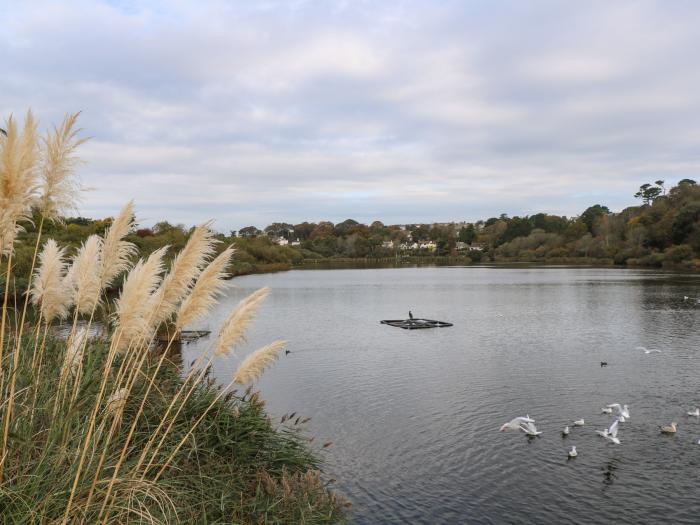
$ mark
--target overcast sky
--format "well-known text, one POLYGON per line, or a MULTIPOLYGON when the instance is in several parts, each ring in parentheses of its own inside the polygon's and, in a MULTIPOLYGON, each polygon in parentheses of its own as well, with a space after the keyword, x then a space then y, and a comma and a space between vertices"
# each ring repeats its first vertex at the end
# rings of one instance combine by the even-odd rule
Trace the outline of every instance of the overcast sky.
POLYGON ((134 197, 142 225, 165 219, 190 225, 213 217, 220 231, 252 224, 261 227, 274 221, 379 220, 390 223, 474 220, 507 213, 511 216, 541 212, 575 215, 597 202, 618 210, 635 202, 632 196, 641 183, 661 179, 700 178, 700 1, 382 1, 305 1, 19 2, 0 0, 0 111, 5 116, 32 108, 44 126, 57 122, 65 112, 82 110, 81 125, 92 139, 83 149, 82 182, 95 189, 85 196, 80 213, 96 218, 112 214, 134 197))

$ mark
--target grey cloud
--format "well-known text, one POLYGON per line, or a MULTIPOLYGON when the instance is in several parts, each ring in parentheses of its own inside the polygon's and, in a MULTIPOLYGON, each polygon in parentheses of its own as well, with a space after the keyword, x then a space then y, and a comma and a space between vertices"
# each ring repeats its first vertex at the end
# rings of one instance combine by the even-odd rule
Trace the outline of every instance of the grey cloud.
POLYGON ((381 220, 388 222, 476 219, 506 212, 512 215, 545 211, 574 215, 596 201, 618 209, 633 203, 632 194, 639 184, 660 177, 671 181, 696 175, 699 165, 700 78, 693 53, 700 43, 700 6, 685 2, 589 2, 582 4, 555 2, 302 2, 82 2, 63 4, 43 2, 20 5, 0 2, 0 13, 8 28, 0 37, 0 53, 4 59, 0 111, 20 113, 30 105, 45 123, 58 120, 65 111, 83 110, 81 124, 94 139, 84 149, 83 181, 97 190, 86 197, 81 212, 95 217, 113 213, 129 198, 135 198, 144 222, 160 219, 193 224, 214 216, 222 230, 277 220, 381 220))

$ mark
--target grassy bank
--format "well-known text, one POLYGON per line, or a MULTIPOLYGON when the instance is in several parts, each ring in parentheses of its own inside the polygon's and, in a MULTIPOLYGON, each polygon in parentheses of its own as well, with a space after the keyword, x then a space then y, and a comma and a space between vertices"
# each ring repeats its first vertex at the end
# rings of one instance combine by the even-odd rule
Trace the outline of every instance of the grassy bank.
MULTIPOLYGON (((89 342, 79 383, 74 386, 75 400, 54 414, 62 364, 65 341, 48 340, 41 364, 32 366, 33 334, 29 333, 17 370, 15 424, 7 442, 4 481, 0 487, 0 506, 4 523, 31 523, 60 522, 64 516, 71 492, 73 496, 70 522, 97 523, 101 522, 195 523, 334 523, 342 519, 342 504, 319 478, 319 459, 310 449, 297 419, 280 428, 273 425, 256 393, 231 391, 221 398, 219 390, 203 377, 182 406, 157 454, 152 459, 152 469, 137 468, 140 456, 182 384, 178 367, 167 359, 156 373, 158 354, 150 355, 143 367, 144 377, 154 377, 158 388, 147 393, 149 381, 138 381, 121 408, 104 400, 100 402, 99 425, 105 425, 100 437, 88 438, 90 453, 79 467, 80 454, 99 392, 109 349, 104 343, 89 342), (115 467, 124 451, 119 474, 111 486, 111 503, 102 510, 115 467), (128 445, 126 441, 145 395, 147 400, 128 445), (193 424, 205 413, 204 418, 190 434, 193 424), (169 461, 169 465, 159 477, 157 472, 169 461), (72 486, 78 472, 82 472, 76 487, 72 486)), ((105 388, 113 392, 117 386, 111 377, 105 388)), ((113 365, 117 370, 124 359, 118 358, 113 365)))
POLYGON ((207 376, 214 359, 230 359, 269 292, 265 287, 244 298, 227 316, 209 351, 200 354, 186 375, 170 357, 180 332, 204 318, 227 286, 236 247, 225 244, 207 223, 189 230, 161 227, 162 238, 155 240, 136 229, 134 206, 129 202, 117 217, 102 224, 91 222, 74 227, 60 223, 64 210, 73 207, 77 188, 72 178, 79 132, 75 127, 77 115, 70 115, 41 140, 33 116, 28 112, 23 129, 11 118, 0 136, 0 272, 3 276, 0 315, 0 515, 4 523, 331 523, 342 521, 344 505, 321 479, 319 459, 300 430, 304 422, 296 419, 281 427, 274 426, 254 390, 254 384, 285 348, 285 341, 274 341, 241 360, 229 384, 217 385, 207 376), (99 318, 108 329, 99 339, 91 336, 90 326, 99 318), (93 230, 78 243, 67 239, 79 226, 93 230), (58 324, 71 327, 65 340, 53 336, 58 324), (169 342, 159 350, 153 343, 164 334, 169 342))

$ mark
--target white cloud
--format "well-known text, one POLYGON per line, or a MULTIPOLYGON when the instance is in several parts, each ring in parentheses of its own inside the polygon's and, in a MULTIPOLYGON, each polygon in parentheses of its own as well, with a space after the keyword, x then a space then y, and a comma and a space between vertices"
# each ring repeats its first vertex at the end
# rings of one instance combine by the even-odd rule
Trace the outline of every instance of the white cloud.
POLYGON ((695 176, 699 169, 700 74, 695 66, 700 6, 651 1, 642 3, 460 2, 225 2, 83 2, 0 3, 6 30, 0 35, 2 114, 21 113, 30 105, 45 123, 57 121, 66 111, 83 110, 81 124, 94 139, 82 150, 88 164, 81 170, 84 183, 97 189, 84 200, 83 213, 96 216, 113 213, 128 199, 134 197, 145 221, 197 222, 216 216, 222 229, 269 222, 352 218, 390 222, 458 219, 542 211, 577 214, 595 198, 612 207, 629 205, 637 185, 659 177, 671 180, 695 176))

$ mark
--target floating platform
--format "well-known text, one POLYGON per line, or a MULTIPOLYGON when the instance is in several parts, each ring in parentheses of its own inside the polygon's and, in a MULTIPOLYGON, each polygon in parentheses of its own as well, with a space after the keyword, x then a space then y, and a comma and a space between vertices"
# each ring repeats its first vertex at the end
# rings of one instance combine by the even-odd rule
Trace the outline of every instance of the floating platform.
POLYGON ((416 319, 394 320, 381 320, 380 323, 409 330, 416 329, 447 327, 453 326, 453 323, 427 319, 422 319, 414 318, 416 319))
MULTIPOLYGON (((183 343, 188 344, 201 338, 209 336, 211 332, 207 330, 182 330, 177 336, 174 340, 183 343)), ((163 333, 158 335, 157 339, 162 343, 167 343, 170 341, 171 335, 166 333, 163 333)))

